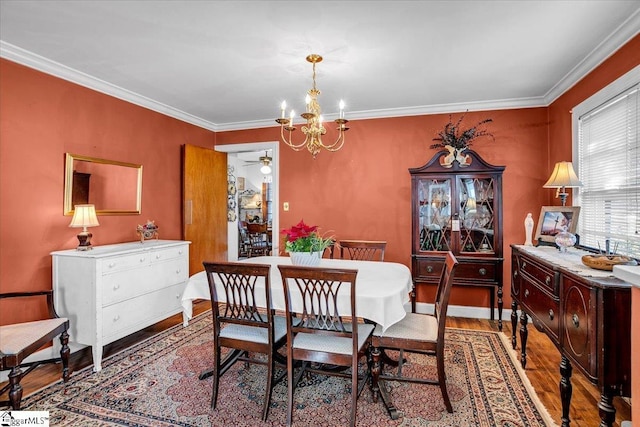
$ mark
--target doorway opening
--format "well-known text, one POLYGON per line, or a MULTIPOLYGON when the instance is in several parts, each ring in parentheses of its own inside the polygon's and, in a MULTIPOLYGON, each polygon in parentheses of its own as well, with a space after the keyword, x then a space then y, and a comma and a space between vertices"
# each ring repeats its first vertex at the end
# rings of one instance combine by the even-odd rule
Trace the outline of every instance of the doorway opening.
POLYGON ((279 145, 277 141, 269 142, 233 144, 215 146, 214 150, 227 153, 227 161, 230 179, 235 181, 235 194, 228 197, 233 200, 229 203, 229 209, 235 209, 235 215, 231 215, 228 222, 228 255, 229 261, 236 261, 245 254, 240 231, 240 221, 247 222, 258 222, 268 224, 271 231, 271 237, 272 253, 276 256, 279 252, 279 145), (271 172, 267 173, 263 167, 268 161, 271 172))

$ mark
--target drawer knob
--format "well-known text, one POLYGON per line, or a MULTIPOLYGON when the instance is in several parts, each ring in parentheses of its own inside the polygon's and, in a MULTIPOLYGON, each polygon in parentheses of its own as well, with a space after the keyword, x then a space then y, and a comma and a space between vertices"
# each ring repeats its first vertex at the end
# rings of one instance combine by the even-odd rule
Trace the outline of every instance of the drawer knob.
POLYGON ((145 258, 143 257, 141 257, 140 260, 141 263, 145 261, 145 258))
POLYGON ((429 266, 427 266, 426 270, 428 273, 432 273, 433 272, 433 268, 430 264, 429 266))
POLYGON ((529 296, 529 290, 527 289, 525 289, 524 294, 525 298, 529 296))
POLYGON ((574 313, 572 316, 572 322, 574 326, 574 327, 578 328, 580 323, 578 315, 574 313))
POLYGON ((108 267, 111 268, 115 267, 116 264, 113 262, 111 263, 109 263, 108 267))
POLYGON ((548 315, 549 313, 549 319, 552 320, 554 319, 555 314, 553 310, 554 309, 549 309, 548 315))
POLYGON ((176 274, 179 274, 181 271, 181 269, 177 269, 176 272, 176 274))
POLYGON ((487 270, 485 268, 481 268, 479 269, 479 273, 481 276, 485 276, 487 274, 487 270))
POLYGON ((120 285, 119 284, 115 284, 113 287, 114 290, 118 290, 120 287, 120 285))
POLYGON ((545 282, 548 286, 550 284, 551 280, 551 279, 548 275, 545 280, 545 282))
POLYGON ((514 278, 518 276, 519 274, 517 270, 515 270, 513 274, 514 278))
POLYGON ((527 265, 526 261, 523 261, 522 264, 522 268, 524 269, 527 265))
POLYGON ((117 314, 115 317, 114 315, 113 321, 115 322, 119 320, 120 318, 119 314, 118 316, 117 314))
POLYGON ((156 259, 160 259, 161 257, 161 255, 160 254, 156 254, 156 259))
POLYGON ((180 249, 178 253, 181 255, 183 254, 183 251, 181 250, 180 249))

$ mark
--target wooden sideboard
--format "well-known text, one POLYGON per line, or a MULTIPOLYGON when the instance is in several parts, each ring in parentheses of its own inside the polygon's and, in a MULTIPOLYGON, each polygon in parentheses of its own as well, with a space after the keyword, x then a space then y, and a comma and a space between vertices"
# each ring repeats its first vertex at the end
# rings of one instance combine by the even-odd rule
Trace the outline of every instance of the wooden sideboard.
POLYGON ((181 298, 188 279, 189 267, 189 241, 148 240, 143 243, 137 242, 98 246, 89 251, 68 250, 52 252, 54 303, 57 313, 70 319, 70 342, 91 346, 95 372, 100 372, 103 346, 182 311, 181 298))
POLYGON ((562 426, 569 426, 569 409, 572 391, 570 379, 574 365, 591 381, 599 387, 602 396, 598 406, 601 419, 600 426, 612 426, 615 420, 615 409, 611 402, 614 396, 630 396, 631 386, 631 285, 614 277, 612 273, 588 268, 581 263, 581 256, 590 253, 571 247, 567 253, 561 253, 554 246, 539 247, 512 245, 512 315, 512 343, 514 350, 517 345, 516 334, 518 318, 517 310, 520 305, 521 365, 526 366, 528 316, 537 329, 546 334, 556 346, 561 354, 560 373, 560 394, 562 405, 562 426))

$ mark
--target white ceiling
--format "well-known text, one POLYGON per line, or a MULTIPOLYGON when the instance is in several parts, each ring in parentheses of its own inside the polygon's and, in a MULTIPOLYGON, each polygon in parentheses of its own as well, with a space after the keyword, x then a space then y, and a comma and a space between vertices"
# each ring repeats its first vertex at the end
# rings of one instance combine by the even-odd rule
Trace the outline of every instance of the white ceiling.
POLYGON ((325 58, 317 67, 317 87, 322 91, 320 102, 326 119, 334 119, 339 99, 345 99, 347 119, 386 117, 456 111, 547 105, 640 31, 640 1, 596 0, 546 1, 142 1, 46 1, 0 0, 0 56, 216 131, 274 126, 282 99, 299 112, 304 105, 304 96, 311 85, 311 65, 304 60, 309 53, 319 53, 325 58))

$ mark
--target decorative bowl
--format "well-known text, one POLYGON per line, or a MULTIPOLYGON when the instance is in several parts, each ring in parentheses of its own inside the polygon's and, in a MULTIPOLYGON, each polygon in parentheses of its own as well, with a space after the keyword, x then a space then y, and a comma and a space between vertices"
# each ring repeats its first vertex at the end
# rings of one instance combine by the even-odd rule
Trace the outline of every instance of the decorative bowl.
POLYGON ((629 257, 625 256, 613 255, 583 255, 582 258, 582 263, 588 267, 600 270, 611 271, 613 270, 613 266, 618 265, 637 265, 637 262, 633 259, 629 257))

